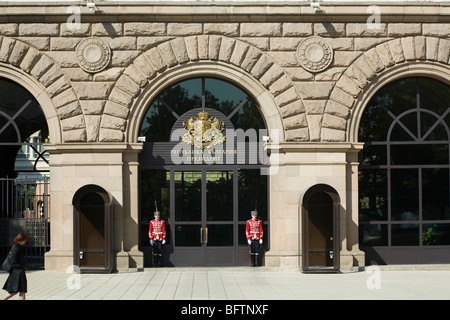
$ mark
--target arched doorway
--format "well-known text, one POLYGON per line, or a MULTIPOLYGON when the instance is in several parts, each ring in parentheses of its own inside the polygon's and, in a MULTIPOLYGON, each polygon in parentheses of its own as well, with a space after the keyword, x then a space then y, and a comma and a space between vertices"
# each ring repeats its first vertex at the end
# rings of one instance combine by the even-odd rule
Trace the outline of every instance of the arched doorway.
POLYGON ((141 125, 140 137, 145 139, 144 148, 140 156, 140 248, 144 253, 144 266, 151 266, 150 251, 148 236, 148 225, 153 216, 155 200, 167 225, 167 235, 163 262, 164 266, 223 266, 248 265, 248 249, 245 234, 245 224, 256 204, 265 228, 268 229, 268 177, 261 174, 261 168, 267 164, 260 144, 267 133, 264 120, 254 99, 238 86, 218 78, 198 77, 179 82, 165 89, 153 100, 141 125))
POLYGON ((86 185, 78 190, 73 197, 74 219, 74 265, 79 267, 81 272, 113 272, 112 251, 112 228, 113 224, 112 203, 112 196, 102 188, 96 185, 86 185))
POLYGON ((303 198, 302 213, 302 272, 338 272, 340 267, 339 259, 340 255, 339 234, 339 223, 340 199, 335 189, 325 184, 320 184, 312 187, 306 192, 303 198))
POLYGON ((47 141, 49 134, 46 118, 40 105, 32 93, 14 81, 0 77, 0 231, 0 258, 6 256, 13 239, 18 232, 25 231, 30 239, 25 247, 28 267, 35 268, 41 268, 44 263, 44 255, 50 248, 49 222, 50 218, 49 167, 49 157, 44 147, 43 143, 47 141))

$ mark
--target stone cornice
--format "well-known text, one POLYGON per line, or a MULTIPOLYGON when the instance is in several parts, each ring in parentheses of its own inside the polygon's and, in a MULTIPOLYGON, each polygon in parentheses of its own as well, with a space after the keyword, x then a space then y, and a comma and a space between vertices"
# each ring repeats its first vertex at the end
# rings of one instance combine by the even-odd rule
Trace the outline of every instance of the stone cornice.
MULTIPOLYGON (((65 21, 71 13, 67 10, 69 6, 81 6, 82 22, 101 21, 180 21, 184 22, 197 21, 253 21, 257 22, 270 21, 324 21, 338 22, 365 21, 370 15, 367 11, 369 4, 361 2, 320 2, 322 13, 316 13, 307 1, 297 2, 284 1, 231 2, 222 1, 214 2, 157 2, 125 1, 106 1, 96 1, 97 9, 90 11, 86 6, 86 1, 48 2, 24 2, 6 1, 0 3, 0 22, 34 21, 45 22, 65 21)), ((381 22, 446 22, 450 21, 450 2, 374 2, 369 5, 376 5, 381 9, 381 22)))

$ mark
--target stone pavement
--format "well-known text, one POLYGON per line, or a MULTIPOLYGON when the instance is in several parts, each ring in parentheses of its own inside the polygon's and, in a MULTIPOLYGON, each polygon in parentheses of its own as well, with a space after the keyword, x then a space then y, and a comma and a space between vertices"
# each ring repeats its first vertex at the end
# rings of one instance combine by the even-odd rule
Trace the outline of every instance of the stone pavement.
MULTIPOLYGON (((72 274, 50 271, 27 271, 28 287, 27 300, 259 300, 282 300, 361 299, 365 300, 380 299, 450 299, 450 270, 414 271, 396 271, 379 269, 339 274, 306 274, 295 271, 283 271, 262 267, 256 269, 237 267, 235 268, 171 268, 149 269, 137 272, 106 274, 72 274)), ((2 287, 7 277, 5 272, 0 272, 0 283, 2 287)), ((11 299, 16 300, 18 295, 11 299)))

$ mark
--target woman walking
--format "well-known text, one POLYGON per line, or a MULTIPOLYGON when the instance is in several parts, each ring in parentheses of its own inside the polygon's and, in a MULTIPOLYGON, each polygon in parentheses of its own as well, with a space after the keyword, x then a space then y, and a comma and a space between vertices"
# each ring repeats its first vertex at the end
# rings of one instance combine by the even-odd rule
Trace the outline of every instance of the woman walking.
POLYGON ((8 277, 3 287, 8 293, 1 300, 6 300, 19 293, 19 300, 25 300, 25 294, 27 291, 27 281, 25 273, 25 260, 23 250, 23 246, 28 239, 27 235, 23 232, 21 232, 14 238, 14 243, 11 248, 10 262, 14 266, 8 277))

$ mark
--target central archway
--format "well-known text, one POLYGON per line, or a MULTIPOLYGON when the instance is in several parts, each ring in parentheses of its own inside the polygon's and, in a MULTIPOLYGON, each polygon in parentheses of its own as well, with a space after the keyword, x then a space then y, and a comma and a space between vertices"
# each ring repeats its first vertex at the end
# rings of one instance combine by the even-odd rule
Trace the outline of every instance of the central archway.
POLYGON ((193 77, 169 86, 157 95, 148 108, 141 124, 140 136, 147 138, 140 158, 140 248, 144 253, 144 266, 151 266, 148 242, 148 226, 153 217, 156 203, 166 224, 167 235, 163 261, 164 266, 225 266, 248 265, 248 249, 245 234, 245 223, 250 217, 250 212, 257 206, 267 234, 268 222, 268 176, 260 174, 264 163, 258 155, 264 150, 252 149, 262 139, 266 126, 259 107, 251 95, 242 88, 218 78, 206 77, 193 77), (203 143, 197 144, 197 133, 202 139, 209 130, 214 140, 204 139, 203 143), (171 132, 179 130, 183 132, 174 142, 171 132), (174 158, 174 149, 176 158, 182 153, 182 162, 177 164, 174 158), (216 159, 212 163, 209 158, 216 159))

